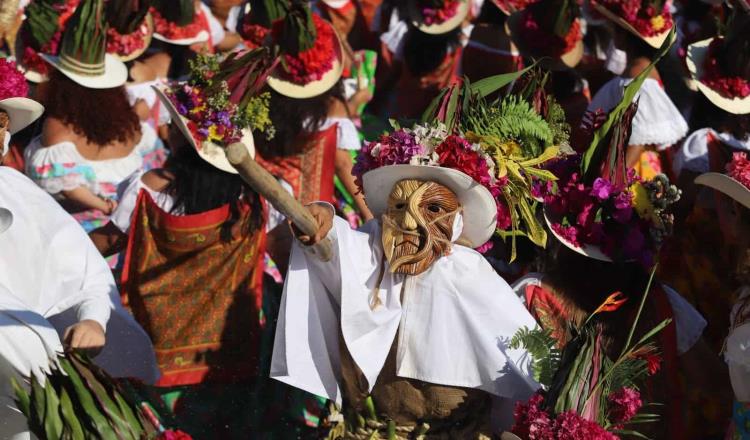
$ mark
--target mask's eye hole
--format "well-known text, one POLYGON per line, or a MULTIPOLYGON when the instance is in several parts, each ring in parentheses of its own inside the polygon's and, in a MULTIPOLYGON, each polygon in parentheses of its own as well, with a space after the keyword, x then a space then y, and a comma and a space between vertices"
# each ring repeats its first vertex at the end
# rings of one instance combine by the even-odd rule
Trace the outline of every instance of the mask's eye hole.
POLYGON ((405 208, 406 204, 406 203, 401 202, 403 203, 397 203, 395 204, 395 208, 400 210, 405 208))
POLYGON ((439 205, 435 204, 429 204, 427 208, 430 212, 435 213, 439 213, 441 209, 439 205))

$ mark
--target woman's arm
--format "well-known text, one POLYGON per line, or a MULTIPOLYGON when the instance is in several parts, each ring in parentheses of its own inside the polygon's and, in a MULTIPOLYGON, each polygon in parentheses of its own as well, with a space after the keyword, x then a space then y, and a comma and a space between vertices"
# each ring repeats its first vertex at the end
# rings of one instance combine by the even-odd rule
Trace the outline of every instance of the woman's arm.
POLYGON ((353 198, 357 209, 365 221, 372 220, 373 216, 366 203, 363 195, 359 190, 352 174, 353 163, 349 151, 337 149, 335 159, 335 170, 337 175, 346 189, 353 198))
POLYGON ((106 215, 110 215, 118 204, 113 200, 102 198, 96 195, 87 188, 80 186, 72 190, 61 191, 61 194, 65 197, 67 201, 71 202, 77 206, 87 209, 99 210, 106 215))
POLYGON ((628 145, 626 148, 626 165, 628 169, 634 168, 638 164, 641 154, 646 150, 646 146, 642 145, 628 145))
POLYGON ((92 241, 99 252, 105 257, 118 253, 124 250, 127 244, 128 236, 118 229, 113 222, 108 222, 107 224, 94 230, 89 233, 89 237, 92 241))

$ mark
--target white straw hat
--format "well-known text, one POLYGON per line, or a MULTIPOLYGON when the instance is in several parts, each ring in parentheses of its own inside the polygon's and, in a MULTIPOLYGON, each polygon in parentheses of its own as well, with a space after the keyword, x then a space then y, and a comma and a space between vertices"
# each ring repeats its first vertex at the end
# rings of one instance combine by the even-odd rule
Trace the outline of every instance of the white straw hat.
POLYGON ((750 113, 750 96, 745 97, 727 98, 705 84, 700 80, 704 74, 706 58, 711 42, 715 39, 711 38, 688 45, 686 63, 693 83, 709 101, 718 107, 730 113, 737 114, 746 114, 750 113))
POLYGON ((442 34, 450 32, 460 26, 469 13, 470 7, 468 0, 459 0, 460 2, 455 15, 442 23, 429 25, 424 23, 424 18, 418 7, 416 0, 410 0, 409 2, 408 11, 410 19, 413 25, 423 32, 429 34, 442 34))
POLYGON ((44 107, 39 103, 31 99, 23 97, 14 97, 0 100, 0 109, 8 113, 10 120, 9 133, 13 134, 23 129, 32 123, 42 115, 44 111, 44 107))

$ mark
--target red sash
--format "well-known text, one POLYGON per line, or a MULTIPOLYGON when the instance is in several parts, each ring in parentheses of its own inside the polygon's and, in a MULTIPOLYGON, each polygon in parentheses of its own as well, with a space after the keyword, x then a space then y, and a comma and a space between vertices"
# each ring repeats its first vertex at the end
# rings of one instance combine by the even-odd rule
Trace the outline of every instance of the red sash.
POLYGON ((226 243, 220 239, 221 227, 231 213, 228 205, 200 214, 177 216, 162 211, 147 192, 141 190, 132 219, 122 278, 122 296, 127 300, 135 318, 151 337, 162 376, 157 386, 171 386, 204 383, 231 383, 246 380, 256 375, 258 370, 258 341, 260 334, 259 314, 261 309, 263 262, 266 235, 263 229, 251 234, 244 233, 242 228, 251 211, 246 205, 242 207, 240 219, 234 227, 232 240, 226 243))
POLYGON ((320 201, 334 202, 334 190, 335 158, 337 142, 337 123, 327 129, 314 134, 304 153, 295 156, 264 159, 256 156, 256 160, 274 176, 282 179, 291 185, 295 198, 304 204, 320 201))

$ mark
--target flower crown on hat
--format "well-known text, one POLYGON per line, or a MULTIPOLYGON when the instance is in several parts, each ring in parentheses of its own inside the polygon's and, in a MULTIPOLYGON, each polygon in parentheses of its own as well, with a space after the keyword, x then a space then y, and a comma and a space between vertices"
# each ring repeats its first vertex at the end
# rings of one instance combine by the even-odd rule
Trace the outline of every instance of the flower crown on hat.
POLYGON ((673 25, 673 20, 669 6, 669 1, 665 0, 591 0, 615 14, 633 27, 641 35, 647 37, 652 37, 663 33, 671 29, 673 25))
POLYGON ((726 98, 745 98, 750 96, 750 17, 743 12, 735 12, 730 19, 723 36, 719 36, 713 39, 708 47, 708 51, 704 59, 703 68, 703 75, 698 79, 704 84, 726 98))
POLYGON ((274 43, 279 46, 282 52, 281 61, 282 72, 280 76, 284 79, 299 85, 305 85, 319 80, 328 72, 333 69, 337 58, 337 52, 340 43, 333 28, 305 5, 292 5, 284 18, 273 23, 271 31, 274 43))
POLYGON ((199 15, 203 13, 200 8, 196 9, 194 0, 156 0, 153 6, 149 11, 153 18, 154 22, 154 32, 159 34, 170 40, 180 40, 193 38, 205 30, 204 25, 199 19, 199 15))
POLYGON ((18 97, 27 97, 29 92, 29 87, 24 76, 18 69, 16 63, 5 58, 0 58, 0 100, 18 97))
POLYGON ((513 13, 524 9, 530 5, 535 3, 540 0, 491 0, 501 11, 507 15, 509 15, 513 13))
POLYGON ((361 187, 361 178, 366 172, 379 167, 401 164, 444 167, 462 172, 487 189, 495 200, 497 211, 497 231, 502 237, 512 236, 513 243, 511 259, 515 259, 515 236, 524 235, 540 247, 546 244, 546 234, 534 215, 534 201, 531 193, 532 181, 539 179, 543 181, 556 178, 538 166, 558 155, 560 145, 567 142, 568 134, 564 113, 554 99, 543 92, 543 82, 499 101, 487 101, 485 97, 529 71, 528 68, 509 76, 491 77, 473 84, 467 81, 444 90, 427 111, 423 119, 428 122, 406 129, 399 128, 394 132, 366 145, 360 152, 353 171, 361 187))
POLYGON ((750 190, 750 163, 745 152, 734 152, 732 159, 727 165, 726 168, 728 176, 736 180, 750 190))
POLYGON ((545 56, 558 57, 573 50, 583 37, 580 20, 581 13, 576 0, 542 0, 530 5, 520 12, 521 18, 519 33, 519 39, 531 55, 540 57, 545 56))
POLYGON ((423 19, 424 24, 429 26, 442 24, 454 17, 455 17, 458 12, 461 0, 416 0, 417 7, 423 19))
POLYGON ((267 49, 257 49, 243 54, 233 54, 221 63, 216 55, 201 54, 194 60, 190 62, 190 73, 188 81, 173 84, 165 93, 179 114, 187 120, 187 126, 197 145, 208 142, 226 146, 241 139, 246 128, 265 133, 267 137, 273 137, 273 127, 270 122, 268 106, 270 97, 268 93, 258 94, 272 65, 267 49))
POLYGON ((544 199, 545 216, 552 231, 567 246, 590 257, 610 261, 638 261, 647 266, 651 265, 664 237, 671 234, 673 219, 667 208, 679 199, 680 193, 663 174, 648 182, 639 179, 632 170, 626 170, 625 149, 630 136, 632 120, 637 110, 637 104, 633 99, 656 62, 667 52, 671 45, 668 41, 663 44, 655 60, 625 88, 622 101, 607 115, 599 111, 588 113, 585 117, 584 128, 592 134, 591 144, 583 155, 570 156, 551 164, 548 169, 557 177, 557 181, 547 183, 537 191, 544 199))
POLYGON ((27 18, 23 23, 21 30, 21 39, 23 46, 23 52, 20 56, 20 62, 24 69, 36 72, 41 75, 49 74, 51 66, 41 58, 40 53, 55 55, 59 54, 63 31, 68 21, 72 16, 80 0, 37 0, 30 3, 26 8, 24 12, 27 18))
POLYGON ((147 0, 109 0, 106 6, 107 19, 109 26, 107 33, 107 53, 117 55, 123 61, 135 59, 147 49, 150 44, 153 31, 153 20, 149 14, 151 2, 147 0))

